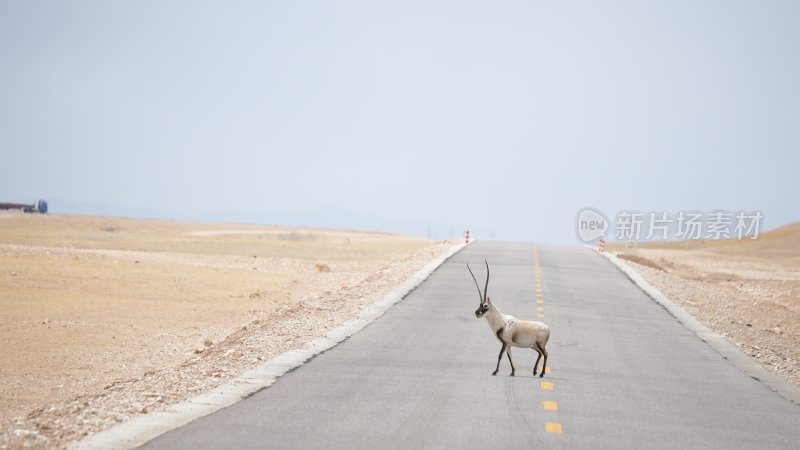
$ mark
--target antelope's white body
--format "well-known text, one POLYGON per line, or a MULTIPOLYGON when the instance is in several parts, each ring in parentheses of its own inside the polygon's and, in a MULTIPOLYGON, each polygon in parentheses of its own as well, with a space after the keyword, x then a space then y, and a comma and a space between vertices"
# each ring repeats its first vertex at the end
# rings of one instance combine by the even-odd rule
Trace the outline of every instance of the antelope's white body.
POLYGON ((549 340, 550 330, 548 326, 544 323, 539 321, 532 321, 520 320, 513 316, 504 314, 487 299, 490 306, 489 310, 483 314, 492 330, 499 339, 511 346, 525 348, 531 348, 536 349, 537 344, 544 348, 549 340))

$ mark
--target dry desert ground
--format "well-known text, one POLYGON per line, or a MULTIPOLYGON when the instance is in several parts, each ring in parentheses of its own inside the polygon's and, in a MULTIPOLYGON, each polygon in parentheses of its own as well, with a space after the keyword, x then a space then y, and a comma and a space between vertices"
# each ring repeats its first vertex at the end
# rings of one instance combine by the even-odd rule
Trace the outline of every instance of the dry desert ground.
POLYGON ((0 447, 62 447, 79 438, 143 413, 159 410, 210 389, 276 355, 300 346, 355 316, 365 306, 377 300, 455 244, 389 234, 258 226, 207 224, 81 216, 8 213, 0 213, 0 447))
POLYGON ((641 245, 633 251, 619 245, 613 245, 608 248, 623 258, 663 293, 712 330, 725 338, 768 370, 800 387, 800 223, 794 223, 760 235, 755 239, 708 241, 658 242, 641 245))
MULTIPOLYGON (((32 447, 57 448, 140 414, 160 410, 215 387, 270 358, 305 343, 357 315, 362 308, 379 299, 435 257, 449 250, 456 242, 437 242, 388 234, 259 226, 207 224, 78 216, 1 213, 0 226, 0 448, 32 447)), ((648 244, 631 251, 619 245, 608 246, 671 299, 776 374, 800 386, 800 223, 762 234, 757 240, 666 242, 648 244)))

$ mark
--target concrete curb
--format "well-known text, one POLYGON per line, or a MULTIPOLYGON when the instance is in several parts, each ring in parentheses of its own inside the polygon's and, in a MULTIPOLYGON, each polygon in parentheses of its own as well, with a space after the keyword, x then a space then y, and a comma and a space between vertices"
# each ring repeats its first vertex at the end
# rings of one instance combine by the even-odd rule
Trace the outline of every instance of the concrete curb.
POLYGON ((213 390, 161 411, 139 416, 106 430, 87 437, 69 446, 72 449, 128 449, 140 446, 162 434, 236 403, 275 383, 279 377, 301 366, 313 357, 334 347, 365 327, 382 315, 392 306, 400 301, 425 280, 443 263, 468 244, 461 243, 454 246, 443 255, 433 260, 388 294, 381 300, 368 306, 360 312, 357 318, 347 322, 310 342, 302 348, 285 352, 213 390))
POLYGON ((717 351, 720 355, 753 379, 761 382, 796 405, 800 405, 800 389, 783 379, 769 372, 758 363, 743 353, 735 346, 703 325, 679 306, 672 302, 656 288, 649 283, 637 272, 617 257, 604 251, 602 254, 635 284, 657 303, 665 309, 682 324, 717 351))

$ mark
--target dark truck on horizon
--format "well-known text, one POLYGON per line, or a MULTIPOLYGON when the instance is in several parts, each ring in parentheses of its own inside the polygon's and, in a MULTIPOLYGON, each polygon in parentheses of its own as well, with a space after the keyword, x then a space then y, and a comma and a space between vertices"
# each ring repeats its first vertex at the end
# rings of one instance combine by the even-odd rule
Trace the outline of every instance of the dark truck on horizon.
POLYGON ((9 203, 0 203, 0 210, 20 209, 26 213, 39 213, 46 214, 48 210, 48 205, 46 201, 40 199, 35 203, 31 204, 9 203))

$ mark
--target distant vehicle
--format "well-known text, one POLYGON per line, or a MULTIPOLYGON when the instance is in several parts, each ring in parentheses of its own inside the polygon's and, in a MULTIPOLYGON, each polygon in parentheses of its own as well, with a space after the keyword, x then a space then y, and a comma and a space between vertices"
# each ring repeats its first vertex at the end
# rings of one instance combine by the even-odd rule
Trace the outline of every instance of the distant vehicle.
POLYGON ((45 214, 48 210, 48 205, 46 201, 41 199, 37 202, 32 204, 5 203, 0 203, 0 210, 19 209, 27 213, 40 213, 45 214))

